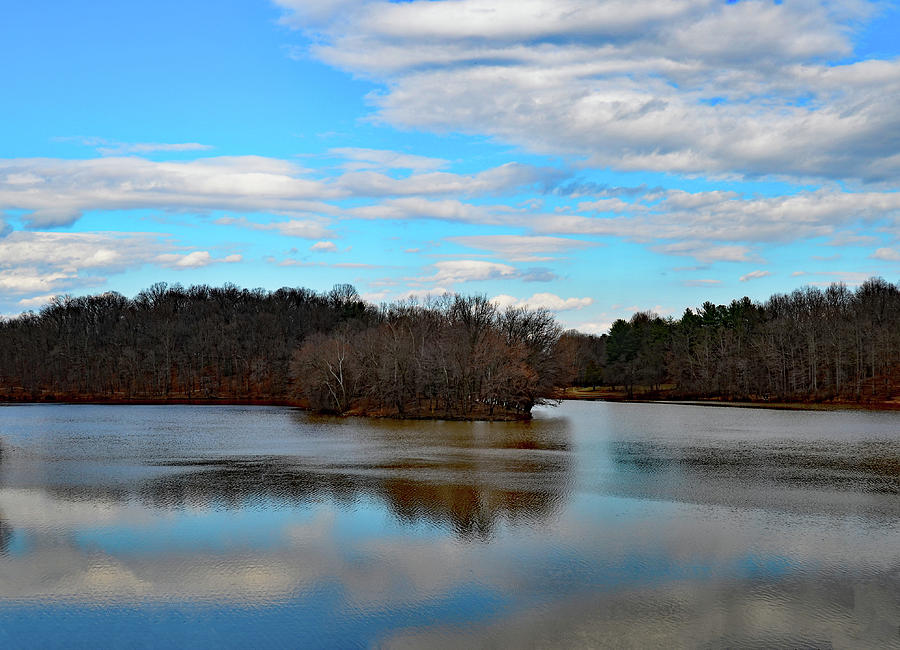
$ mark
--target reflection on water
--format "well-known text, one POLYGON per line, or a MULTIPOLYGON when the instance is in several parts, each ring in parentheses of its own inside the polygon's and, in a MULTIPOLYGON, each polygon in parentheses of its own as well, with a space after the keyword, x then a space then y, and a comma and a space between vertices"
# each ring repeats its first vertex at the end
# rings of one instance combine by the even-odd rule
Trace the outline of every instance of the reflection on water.
MULTIPOLYGON (((429 459, 404 457, 399 455, 393 460, 347 464, 309 464, 281 458, 249 459, 225 459, 194 463, 176 462, 168 464, 190 470, 143 482, 139 490, 141 502, 155 508, 176 509, 200 505, 240 509, 254 503, 306 504, 327 501, 345 505, 373 498, 384 503, 393 515, 408 524, 423 521, 447 527, 462 538, 488 539, 498 521, 536 521, 548 517, 565 494, 567 473, 571 460, 569 454, 535 455, 507 454, 484 458, 469 454, 429 459)), ((527 449, 541 449, 530 445, 527 449)))
POLYGON ((530 646, 541 645, 616 646, 698 645, 900 647, 900 419, 895 414, 782 412, 666 405, 567 403, 526 423, 401 422, 313 417, 293 409, 230 407, 7 406, 0 409, 0 640, 3 647, 95 647, 99 629, 107 644, 254 646, 530 646))
POLYGON ((610 444, 610 455, 618 463, 649 473, 676 469, 694 474, 697 480, 719 479, 737 482, 786 483, 814 488, 836 488, 865 492, 881 492, 897 494, 900 489, 900 463, 894 455, 896 445, 886 442, 845 442, 792 444, 709 444, 701 446, 676 445, 652 441, 631 441, 615 441, 610 444))

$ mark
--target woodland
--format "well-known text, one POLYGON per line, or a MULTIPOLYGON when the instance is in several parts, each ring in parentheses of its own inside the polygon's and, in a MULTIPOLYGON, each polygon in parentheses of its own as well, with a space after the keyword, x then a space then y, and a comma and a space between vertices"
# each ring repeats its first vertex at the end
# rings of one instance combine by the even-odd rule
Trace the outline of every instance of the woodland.
POLYGON ((725 305, 706 302, 697 309, 686 309, 680 318, 664 318, 648 312, 635 313, 629 320, 616 320, 603 338, 569 333, 578 343, 570 342, 575 386, 617 386, 626 397, 647 396, 685 398, 793 402, 852 402, 885 403, 900 396, 900 286, 872 277, 853 290, 838 282, 823 289, 812 285, 756 303, 745 297, 725 305))
POLYGON ((419 417, 470 418, 527 418, 533 406, 549 400, 556 387, 565 383, 556 350, 562 332, 549 312, 520 309, 499 310, 484 297, 445 296, 422 305, 409 303, 376 307, 361 300, 352 285, 339 285, 326 294, 303 289, 248 290, 229 285, 220 288, 155 285, 129 299, 115 292, 83 297, 59 297, 39 311, 0 322, 0 399, 26 401, 237 402, 294 404, 325 412, 419 417))
POLYGON ((840 283, 823 288, 807 287, 757 303, 746 297, 721 306, 708 301, 676 318, 639 311, 628 320, 617 320, 603 336, 563 330, 549 311, 497 307, 484 296, 447 295, 421 303, 409 301, 377 307, 362 300, 351 285, 339 285, 324 294, 301 288, 261 289, 156 284, 130 299, 114 292, 82 297, 60 296, 38 311, 0 320, 0 401, 63 401, 195 403, 218 402, 292 404, 323 412, 419 418, 490 419, 527 419, 535 405, 555 402, 569 386, 603 386, 624 397, 810 402, 888 402, 897 396, 900 385, 900 287, 874 277, 853 290, 840 283))

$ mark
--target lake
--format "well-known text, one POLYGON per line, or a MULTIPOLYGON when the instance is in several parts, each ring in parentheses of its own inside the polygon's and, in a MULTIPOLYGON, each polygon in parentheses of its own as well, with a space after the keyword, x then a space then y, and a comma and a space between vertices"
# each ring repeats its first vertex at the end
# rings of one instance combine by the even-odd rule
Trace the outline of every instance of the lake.
POLYGON ((900 647, 900 414, 856 411, 804 412, 674 405, 567 402, 556 408, 540 408, 528 423, 469 423, 327 418, 279 407, 0 405, 0 648, 189 647, 629 647, 680 646, 900 647))

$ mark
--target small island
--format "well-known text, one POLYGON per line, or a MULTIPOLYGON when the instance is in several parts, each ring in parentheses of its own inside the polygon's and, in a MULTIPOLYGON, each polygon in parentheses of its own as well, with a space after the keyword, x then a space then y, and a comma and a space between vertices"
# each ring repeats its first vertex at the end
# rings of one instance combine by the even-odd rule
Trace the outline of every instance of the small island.
POLYGON ((853 290, 839 283, 823 289, 807 287, 757 303, 746 297, 721 306, 708 302, 677 319, 644 312, 616 322, 601 336, 563 329, 548 310, 500 309, 484 296, 447 295, 420 303, 412 301, 376 306, 362 300, 352 285, 338 285, 326 294, 300 288, 246 290, 230 284, 220 287, 155 284, 131 299, 113 292, 81 297, 59 296, 39 311, 0 320, 0 402, 235 403, 292 405, 332 414, 406 418, 514 420, 530 418, 534 406, 571 398, 704 400, 719 403, 776 404, 780 406, 845 405, 893 409, 900 405, 900 287, 874 277, 853 290))

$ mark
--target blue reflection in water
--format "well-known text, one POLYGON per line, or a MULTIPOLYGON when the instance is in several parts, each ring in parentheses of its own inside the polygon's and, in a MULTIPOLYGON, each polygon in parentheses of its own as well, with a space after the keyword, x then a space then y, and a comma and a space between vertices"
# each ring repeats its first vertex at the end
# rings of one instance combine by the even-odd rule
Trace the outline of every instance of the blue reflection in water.
POLYGON ((287 526, 307 523, 312 517, 312 510, 300 511, 269 507, 265 504, 257 504, 251 508, 189 512, 181 511, 170 517, 156 520, 146 525, 119 525, 80 529, 72 533, 72 541, 85 552, 97 550, 116 555, 129 554, 159 554, 183 551, 202 553, 224 553, 247 549, 267 551, 286 545, 287 526))
POLYGON ((344 648, 370 646, 387 636, 391 630, 408 627, 426 627, 438 621, 445 625, 464 625, 481 622, 502 613, 508 601, 504 596, 475 585, 463 585, 451 595, 393 609, 353 614, 342 585, 331 581, 295 600, 272 607, 205 605, 143 605, 139 607, 112 605, 7 607, 0 611, 0 641, 7 647, 30 645, 52 648, 138 647, 159 648, 218 647, 222 648, 293 647, 344 648))

